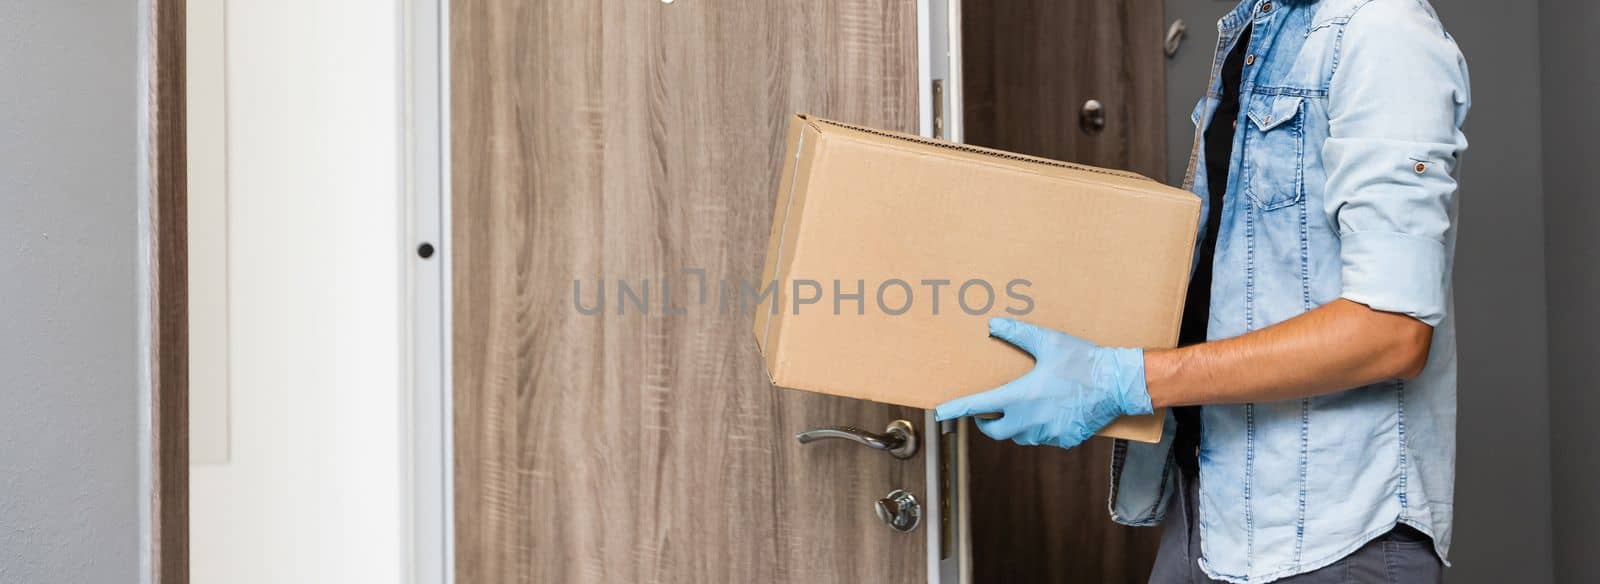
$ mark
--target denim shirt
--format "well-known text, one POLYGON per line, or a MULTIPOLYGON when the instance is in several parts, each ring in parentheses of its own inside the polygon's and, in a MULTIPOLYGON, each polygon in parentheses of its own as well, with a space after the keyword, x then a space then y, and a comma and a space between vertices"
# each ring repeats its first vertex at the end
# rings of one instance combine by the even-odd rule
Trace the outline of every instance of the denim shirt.
MULTIPOLYGON (((1201 568, 1214 579, 1244 583, 1270 582, 1329 565, 1403 522, 1429 535, 1441 560, 1450 546, 1455 461, 1456 357, 1450 283, 1456 231, 1456 173, 1467 142, 1460 130, 1470 104, 1467 69, 1458 48, 1425 0, 1246 0, 1219 22, 1220 36, 1207 95, 1194 109, 1195 141, 1184 186, 1194 191, 1208 185, 1201 136, 1218 103, 1220 69, 1234 41, 1254 22, 1240 96, 1240 112, 1215 252, 1208 339, 1230 338, 1275 324, 1339 298, 1415 318, 1434 327, 1430 356, 1420 376, 1300 400, 1202 407, 1198 524, 1202 545, 1201 568)), ((1170 415, 1162 443, 1152 445, 1118 442, 1114 449, 1110 508, 1115 521, 1135 526, 1159 523, 1178 484, 1170 450, 1175 425, 1170 415)))

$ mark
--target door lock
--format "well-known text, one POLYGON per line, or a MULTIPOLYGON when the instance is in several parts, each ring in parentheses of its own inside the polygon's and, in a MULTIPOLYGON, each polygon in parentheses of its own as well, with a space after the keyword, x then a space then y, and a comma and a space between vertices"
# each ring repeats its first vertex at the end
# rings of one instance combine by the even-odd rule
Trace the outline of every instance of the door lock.
POLYGON ((920 524, 922 513, 921 505, 911 493, 901 489, 895 489, 883 498, 875 502, 874 506, 877 517, 897 532, 908 533, 915 530, 920 524))
POLYGON ((796 438, 799 443, 804 444, 829 439, 842 439, 852 441, 872 449, 886 451, 895 458, 904 460, 911 458, 916 454, 918 447, 917 436, 913 425, 907 420, 896 420, 888 425, 884 433, 880 434, 846 426, 828 426, 815 428, 797 433, 796 438))
POLYGON ((1185 23, 1181 18, 1172 23, 1167 31, 1163 46, 1165 56, 1170 59, 1176 56, 1187 33, 1187 27, 1185 23))
POLYGON ((1090 98, 1082 107, 1080 114, 1080 129, 1085 133, 1092 136, 1100 134, 1106 128, 1106 114, 1104 105, 1098 100, 1090 98))

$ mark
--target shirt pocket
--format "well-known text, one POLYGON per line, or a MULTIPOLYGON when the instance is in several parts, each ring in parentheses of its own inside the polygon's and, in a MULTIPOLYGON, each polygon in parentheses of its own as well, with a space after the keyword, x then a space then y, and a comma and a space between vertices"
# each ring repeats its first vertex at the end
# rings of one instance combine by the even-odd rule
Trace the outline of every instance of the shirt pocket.
POLYGON ((1242 170, 1245 181, 1244 192, 1254 205, 1265 212, 1288 207, 1300 202, 1304 196, 1304 177, 1305 121, 1303 97, 1283 95, 1256 95, 1249 98, 1242 170))

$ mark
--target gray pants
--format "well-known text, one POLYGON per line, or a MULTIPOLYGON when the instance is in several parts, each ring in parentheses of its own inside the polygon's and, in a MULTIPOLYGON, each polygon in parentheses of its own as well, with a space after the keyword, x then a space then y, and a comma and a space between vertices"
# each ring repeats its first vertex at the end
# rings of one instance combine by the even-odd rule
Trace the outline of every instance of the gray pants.
MULTIPOLYGON (((1443 566, 1433 550, 1430 537, 1408 526, 1401 526, 1370 542, 1348 556, 1324 568, 1275 581, 1275 584, 1443 584, 1443 566)), ((1195 481, 1184 479, 1179 495, 1166 515, 1160 548, 1150 580, 1151 584, 1209 584, 1222 582, 1208 578, 1197 564, 1200 554, 1200 536, 1195 524, 1195 481)))

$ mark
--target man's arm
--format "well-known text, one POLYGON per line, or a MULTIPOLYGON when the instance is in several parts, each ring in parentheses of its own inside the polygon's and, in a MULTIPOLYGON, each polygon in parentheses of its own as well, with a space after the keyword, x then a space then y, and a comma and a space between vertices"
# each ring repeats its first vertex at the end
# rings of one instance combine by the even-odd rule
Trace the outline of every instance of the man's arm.
POLYGON ((1074 447, 1119 416, 1148 414, 1164 406, 1275 401, 1336 392, 1384 380, 1415 376, 1425 368, 1434 328, 1413 316, 1376 310, 1343 297, 1285 322, 1238 337, 1177 349, 1159 351, 1098 346, 1068 334, 1005 318, 990 320, 990 334, 1035 356, 1034 370, 998 388, 941 404, 935 413, 939 421, 978 415, 978 429, 992 438, 1028 445, 1046 444, 1066 448, 1074 447))
POLYGON ((938 420, 1001 413, 999 419, 978 419, 978 428, 991 438, 1071 448, 1119 416, 1149 414, 1158 406, 1275 401, 1331 393, 1391 379, 1419 375, 1427 360, 1433 328, 1446 320, 1451 256, 1448 245, 1454 220, 1455 167, 1467 144, 1460 130, 1469 100, 1464 58, 1431 14, 1413 2, 1370 2, 1347 23, 1327 99, 1329 134, 1321 149, 1327 178, 1322 204, 1323 217, 1338 231, 1341 297, 1293 319, 1236 338, 1168 351, 1100 347, 1063 333, 1000 318, 990 323, 991 334, 1035 356, 1036 366, 1031 372, 997 389, 944 403, 937 408, 938 420))
POLYGON ((1176 350, 1146 352, 1146 379, 1155 406, 1253 402, 1301 398, 1419 374, 1426 363, 1433 327, 1443 320, 1446 309, 1450 259, 1444 243, 1453 222, 1451 210, 1457 186, 1452 173, 1466 143, 1460 131, 1467 95, 1465 63, 1437 22, 1409 2, 1367 4, 1348 24, 1328 95, 1330 136, 1322 148, 1328 176, 1323 211, 1340 236, 1342 297, 1298 317, 1240 337, 1176 350))
POLYGON ((1386 380, 1416 377, 1425 367, 1434 328, 1410 316, 1376 310, 1350 300, 1339 299, 1287 321, 1239 337, 1169 350, 1146 350, 1144 365, 1147 385, 1153 407, 1277 401, 1331 393, 1386 380))

